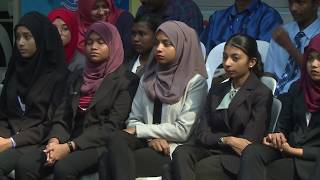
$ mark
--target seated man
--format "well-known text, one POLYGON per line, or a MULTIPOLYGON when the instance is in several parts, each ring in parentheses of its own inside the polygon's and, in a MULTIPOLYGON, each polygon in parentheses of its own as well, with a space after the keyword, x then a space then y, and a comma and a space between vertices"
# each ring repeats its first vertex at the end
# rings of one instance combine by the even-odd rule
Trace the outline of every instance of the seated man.
POLYGON ((209 19, 209 23, 207 27, 201 35, 201 42, 206 46, 206 50, 207 54, 217 45, 224 42, 228 39, 234 34, 239 33, 243 33, 260 40, 268 41, 269 42, 271 38, 271 32, 278 26, 283 23, 280 14, 276 10, 264 3, 259 0, 235 0, 235 4, 226 9, 217 11, 212 14, 209 19))
POLYGON ((160 16, 165 21, 170 20, 174 20, 181 21, 185 23, 189 26, 191 27, 200 35, 203 29, 203 17, 199 8, 196 3, 191 0, 140 0, 141 4, 142 4, 138 10, 136 16, 136 17, 143 14, 150 13, 154 13, 160 16))
MULTIPOLYGON (((310 39, 311 39, 320 32, 320 20, 317 16, 317 13, 320 1, 318 0, 306 0, 302 1, 298 0, 289 0, 289 9, 293 17, 294 21, 290 22, 279 28, 274 32, 274 36, 270 43, 264 67, 265 72, 271 73, 275 75, 278 80, 278 82, 276 90, 275 95, 279 96, 280 95, 287 92, 292 83, 300 78, 300 73, 299 64, 301 64, 302 54, 304 50, 305 46, 309 44, 310 39)), ((279 98, 281 99, 281 95, 279 98)))

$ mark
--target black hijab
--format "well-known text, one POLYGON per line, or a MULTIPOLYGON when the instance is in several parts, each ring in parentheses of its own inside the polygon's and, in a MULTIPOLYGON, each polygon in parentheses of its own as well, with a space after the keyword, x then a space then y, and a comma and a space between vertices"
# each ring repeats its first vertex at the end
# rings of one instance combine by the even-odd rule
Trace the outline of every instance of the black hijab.
POLYGON ((13 52, 8 68, 4 82, 4 94, 2 92, 1 105, 3 109, 3 98, 6 98, 6 105, 8 109, 16 110, 18 104, 17 97, 19 96, 23 104, 26 97, 34 83, 44 74, 49 73, 63 73, 66 69, 64 62, 64 50, 60 36, 55 26, 54 27, 47 17, 37 12, 30 12, 23 16, 15 27, 14 31, 16 35, 17 27, 21 26, 25 26, 31 33, 35 41, 37 49, 34 55, 27 59, 22 57, 15 42, 13 52))

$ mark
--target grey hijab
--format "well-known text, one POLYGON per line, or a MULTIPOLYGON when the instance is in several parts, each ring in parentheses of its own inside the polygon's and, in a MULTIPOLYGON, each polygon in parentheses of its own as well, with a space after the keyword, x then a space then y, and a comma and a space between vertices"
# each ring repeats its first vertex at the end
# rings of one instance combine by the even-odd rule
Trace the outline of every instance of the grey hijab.
POLYGON ((169 104, 173 104, 179 101, 183 95, 187 85, 190 80, 195 74, 199 74, 206 78, 207 78, 207 72, 206 74, 205 64, 199 40, 196 32, 191 28, 182 22, 176 21, 168 21, 158 26, 157 32, 161 31, 165 33, 169 38, 173 44, 176 50, 176 58, 173 63, 168 64, 164 65, 158 64, 154 57, 155 47, 153 50, 145 70, 143 81, 143 86, 146 93, 153 102, 155 98, 159 98, 162 103, 169 104))

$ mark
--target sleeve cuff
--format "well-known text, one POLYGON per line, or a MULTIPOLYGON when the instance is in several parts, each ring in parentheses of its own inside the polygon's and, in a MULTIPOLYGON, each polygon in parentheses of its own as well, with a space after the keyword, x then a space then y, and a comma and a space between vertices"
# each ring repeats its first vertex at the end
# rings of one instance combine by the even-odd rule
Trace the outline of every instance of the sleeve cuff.
POLYGON ((16 147, 16 143, 14 139, 11 137, 10 136, 10 140, 12 144, 12 148, 15 148, 16 147))

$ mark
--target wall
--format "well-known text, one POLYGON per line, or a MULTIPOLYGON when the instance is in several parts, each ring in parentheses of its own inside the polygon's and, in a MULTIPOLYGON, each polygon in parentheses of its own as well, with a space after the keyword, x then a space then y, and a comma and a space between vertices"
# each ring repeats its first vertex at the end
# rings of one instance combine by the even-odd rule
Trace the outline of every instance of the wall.
POLYGON ((135 16, 137 10, 140 5, 140 1, 138 0, 130 0, 130 12, 135 16))

